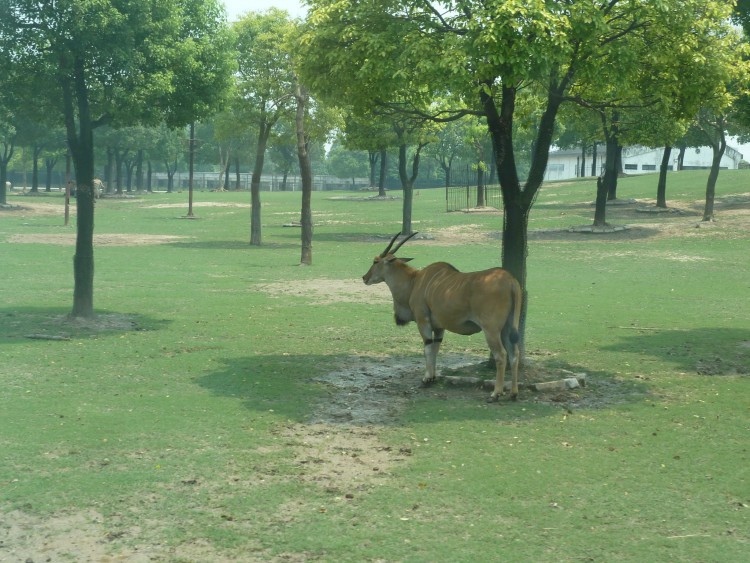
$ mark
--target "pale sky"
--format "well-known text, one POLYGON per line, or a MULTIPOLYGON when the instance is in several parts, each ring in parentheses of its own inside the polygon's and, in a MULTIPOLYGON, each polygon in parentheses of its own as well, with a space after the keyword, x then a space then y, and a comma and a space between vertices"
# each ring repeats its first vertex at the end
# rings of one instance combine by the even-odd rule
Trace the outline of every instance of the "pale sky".
POLYGON ((304 17, 306 10, 302 5, 301 0, 221 0, 226 8, 228 16, 228 21, 235 21, 241 15, 251 11, 263 11, 269 8, 274 7, 286 10, 293 17, 304 17))

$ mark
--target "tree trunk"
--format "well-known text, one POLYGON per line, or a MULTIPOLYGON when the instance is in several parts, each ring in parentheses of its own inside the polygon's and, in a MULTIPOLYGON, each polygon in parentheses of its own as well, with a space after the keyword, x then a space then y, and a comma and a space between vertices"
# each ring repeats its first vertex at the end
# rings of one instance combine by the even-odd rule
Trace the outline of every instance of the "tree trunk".
POLYGON ((6 184, 7 180, 7 167, 0 162, 0 205, 7 205, 7 188, 6 184))
POLYGON ((165 161, 165 166, 168 177, 167 178, 167 193, 172 193, 173 189, 173 177, 174 173, 171 169, 171 167, 169 161, 165 161))
POLYGON ((239 191, 241 188, 241 182, 240 161, 239 156, 236 156, 234 160, 235 160, 235 191, 239 191))
POLYGON ((679 149, 677 163, 677 167, 678 171, 682 171, 684 168, 684 158, 686 151, 687 146, 680 146, 679 149))
POLYGON ((105 187, 104 191, 107 193, 111 193, 115 185, 114 179, 115 173, 114 175, 115 165, 114 151, 110 146, 106 150, 107 158, 107 162, 105 166, 104 173, 104 181, 105 187))
POLYGON ((707 181, 705 206, 702 221, 706 222, 713 221, 714 217, 714 204, 716 183, 719 175, 721 161, 726 149, 726 140, 723 130, 719 130, 719 143, 712 143, 713 153, 712 164, 707 181))
POLYGON ((377 151, 368 150, 369 172, 369 186, 372 187, 376 186, 375 182, 376 168, 379 158, 379 152, 377 151))
POLYGON ((528 226, 529 214, 543 180, 554 132, 554 125, 568 77, 558 83, 551 84, 548 92, 547 105, 539 124, 532 162, 525 187, 522 192, 515 162, 513 144, 513 121, 515 105, 516 89, 512 86, 502 86, 501 107, 499 113, 493 97, 483 90, 478 93, 487 119, 503 200, 503 232, 502 267, 511 273, 519 282, 522 289, 523 299, 519 332, 519 348, 522 359, 525 355, 525 327, 529 298, 527 286, 528 226))
POLYGON ((251 184, 251 213, 250 236, 250 244, 254 246, 260 246, 262 243, 261 228, 261 216, 260 185, 262 170, 263 170, 267 139, 270 132, 270 127, 265 122, 260 125, 257 141, 255 162, 252 175, 251 184))
POLYGON ((586 162, 586 147, 587 149, 585 142, 581 142, 581 159, 579 173, 580 177, 584 177, 586 176, 585 172, 586 162))
POLYGON ((380 152, 380 166, 378 186, 378 197, 386 197, 385 185, 385 181, 387 169, 387 152, 384 148, 380 152))
POLYGON ((486 203, 485 196, 485 190, 484 177, 485 175, 483 162, 479 162, 477 168, 477 198, 476 205, 478 208, 485 207, 486 203))
POLYGON ((525 358, 525 330, 528 307, 528 291, 526 287, 528 247, 528 221, 530 208, 514 203, 506 204, 504 205, 503 226, 503 232, 502 267, 513 274, 521 285, 523 302, 519 327, 519 347, 521 358, 525 358))
POLYGON ((125 159, 125 167, 126 181, 125 181, 127 193, 132 193, 132 183, 133 175, 135 164, 135 159, 125 159))
POLYGON ((123 195, 123 164, 129 152, 129 149, 122 151, 115 149, 115 165, 116 169, 115 173, 116 195, 123 195))
POLYGON ((595 142, 593 145, 592 150, 591 176, 598 177, 597 169, 596 171, 597 166, 598 148, 598 143, 595 142))
POLYGON ((441 157, 438 161, 438 163, 442 170, 444 175, 444 187, 447 189, 451 184, 451 166, 447 163, 446 159, 441 157))
POLYGON ((597 179, 597 188, 595 204, 594 226, 599 227, 606 226, 606 213, 607 191, 604 177, 600 176, 597 179))
POLYGON ((661 163, 658 183, 657 188, 656 207, 667 209, 666 196, 666 192, 667 172, 668 172, 672 149, 671 145, 665 146, 661 163))
POLYGON ((412 229, 411 224, 412 220, 413 198, 413 185, 406 172, 407 150, 406 144, 399 145, 399 174, 401 181, 403 193, 402 222, 401 234, 406 237, 412 233, 412 229))
POLYGON ((7 188, 6 188, 8 164, 14 153, 14 143, 3 143, 2 144, 2 153, 0 153, 0 204, 7 205, 7 188))
POLYGON ((605 183, 607 187, 607 200, 612 201, 617 199, 617 191, 619 174, 618 157, 620 147, 616 137, 613 142, 615 148, 611 149, 608 141, 607 152, 607 161, 608 163, 611 152, 613 155, 613 166, 611 169, 607 163, 607 165, 605 172, 605 183))
POLYGON ((418 144, 412 157, 411 172, 409 176, 406 169, 407 161, 407 145, 402 143, 399 147, 399 175, 401 180, 403 192, 402 234, 406 236, 412 233, 413 188, 414 183, 418 176, 421 151, 427 143, 422 143, 418 144))
POLYGON ((606 157, 604 179, 604 183, 607 190, 607 200, 617 200, 618 159, 619 147, 619 112, 614 111, 608 125, 606 118, 606 113, 602 113, 602 119, 606 145, 606 157))
POLYGON ((143 166, 144 150, 140 148, 137 153, 136 162, 136 191, 140 193, 143 189, 143 166))
POLYGON ((46 158, 45 161, 46 176, 45 179, 45 191, 51 192, 52 176, 54 168, 57 162, 57 157, 53 158, 46 158))
POLYGON ((63 103, 68 143, 73 159, 77 183, 76 196, 77 214, 77 233, 74 260, 74 289, 72 317, 90 317, 94 316, 93 301, 94 259, 93 243, 94 221, 94 150, 92 122, 88 102, 88 94, 86 86, 83 61, 76 58, 74 62, 75 72, 74 83, 63 81, 63 103), (76 131, 76 121, 80 130, 76 131))
POLYGON ((41 147, 35 145, 32 148, 32 170, 31 189, 31 193, 39 193, 39 155, 41 151, 41 147))
POLYGON ((301 265, 312 265, 312 247, 313 229, 311 207, 312 179, 312 169, 304 129, 304 125, 308 95, 306 89, 297 82, 295 89, 295 96, 297 103, 296 120, 297 148, 302 188, 301 227, 301 265))
POLYGON ((64 214, 64 226, 69 226, 70 210, 70 201, 72 182, 71 177, 71 161, 72 157, 69 148, 66 152, 66 164, 65 179, 64 214))
POLYGON ((224 180, 223 185, 225 190, 229 189, 230 182, 229 177, 230 179, 230 161, 229 154, 227 154, 226 167, 225 165, 224 176, 224 180))

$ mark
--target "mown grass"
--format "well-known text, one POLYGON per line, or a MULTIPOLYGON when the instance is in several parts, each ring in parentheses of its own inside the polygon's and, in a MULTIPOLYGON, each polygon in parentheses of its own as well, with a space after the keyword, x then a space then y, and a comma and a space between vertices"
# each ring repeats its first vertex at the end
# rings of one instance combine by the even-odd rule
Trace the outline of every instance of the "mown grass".
MULTIPOLYGON (((8 533, 0 552, 29 558, 43 552, 44 537, 74 533, 46 524, 67 514, 87 513, 97 533, 79 534, 78 543, 53 555, 76 562, 98 553, 176 561, 228 560, 425 561, 445 560, 576 561, 745 561, 750 537, 750 421, 749 188, 747 171, 723 171, 718 182, 717 223, 698 229, 706 173, 688 172, 671 175, 667 196, 684 213, 664 216, 635 213, 633 206, 611 207, 609 221, 639 225, 623 234, 586 236, 552 230, 591 222, 594 182, 567 182, 543 188, 530 224, 528 351, 539 365, 589 373, 589 386, 581 392, 543 397, 524 390, 516 403, 485 404, 485 391, 462 387, 418 388, 420 369, 405 378, 413 382, 387 423, 360 427, 346 421, 312 422, 327 403, 345 399, 320 378, 359 358, 386 367, 422 355, 415 328, 396 329, 389 304, 336 296, 338 282, 355 283, 401 223, 401 201, 354 201, 351 193, 314 193, 314 266, 299 267, 299 230, 282 226, 298 216, 299 193, 263 193, 263 247, 250 247, 247 193, 196 193, 196 220, 183 219, 185 194, 160 194, 97 202, 96 233, 132 235, 132 244, 96 247, 95 325, 65 320, 72 298, 72 247, 38 242, 2 242, 0 329, 0 521, 11 530, 10 517, 20 511, 34 520, 38 543, 8 533), (142 235, 185 237, 156 245, 135 245, 142 235), (332 296, 323 300, 304 289, 318 283, 332 296), (38 334, 69 337, 59 342, 26 338, 38 334)), ((447 213, 441 191, 420 191, 414 206, 415 229, 436 235, 435 241, 412 241, 402 250, 420 266, 443 259, 466 271, 498 264, 500 215, 447 213)), ((74 231, 57 215, 15 211, 0 214, 0 241, 18 241, 18 235, 61 237, 74 231)), ((653 198, 656 178, 651 176, 621 179, 620 198, 653 198)), ((485 355, 483 338, 448 336, 441 354, 485 355)), ((61 198, 10 196, 11 204, 62 204, 61 198)))

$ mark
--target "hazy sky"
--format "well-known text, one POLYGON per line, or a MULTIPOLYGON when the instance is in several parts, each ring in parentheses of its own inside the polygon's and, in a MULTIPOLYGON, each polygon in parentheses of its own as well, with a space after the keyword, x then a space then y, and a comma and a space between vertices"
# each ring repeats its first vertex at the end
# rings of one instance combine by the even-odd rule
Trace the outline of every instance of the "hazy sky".
POLYGON ((306 12, 302 6, 300 0, 222 0, 227 10, 229 22, 235 20, 239 16, 250 11, 262 11, 272 7, 286 10, 293 17, 303 17, 306 12))

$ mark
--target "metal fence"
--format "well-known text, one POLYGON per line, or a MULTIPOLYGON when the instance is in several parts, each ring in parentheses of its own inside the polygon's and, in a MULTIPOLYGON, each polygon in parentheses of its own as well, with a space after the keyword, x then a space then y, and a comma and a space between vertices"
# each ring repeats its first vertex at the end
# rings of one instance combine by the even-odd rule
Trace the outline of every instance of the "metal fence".
POLYGON ((446 208, 447 212, 458 211, 466 211, 480 207, 502 209, 502 197, 499 185, 484 186, 484 200, 483 205, 476 185, 472 186, 467 185, 465 186, 451 186, 446 188, 446 208))
MULTIPOLYGON (((369 186, 369 180, 365 178, 344 179, 327 175, 313 175, 313 191, 342 190, 362 190, 369 186)), ((281 175, 264 175, 260 179, 260 191, 299 191, 301 187, 301 178, 296 175, 290 175, 285 178, 281 175)), ((215 172, 195 172, 193 182, 194 188, 198 190, 213 190, 222 185, 224 179, 222 174, 215 172)), ((225 189, 250 190, 252 173, 243 172, 239 174, 239 186, 236 173, 230 172, 228 178, 229 182, 225 189)), ((152 173, 152 185, 154 190, 161 190, 166 189, 168 182, 167 174, 162 172, 152 173)), ((173 189, 188 189, 188 173, 180 171, 174 175, 173 183, 173 189)))

